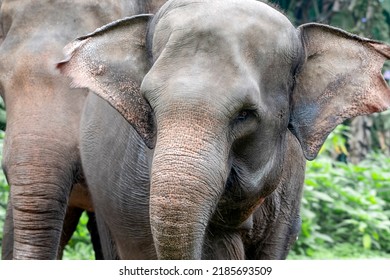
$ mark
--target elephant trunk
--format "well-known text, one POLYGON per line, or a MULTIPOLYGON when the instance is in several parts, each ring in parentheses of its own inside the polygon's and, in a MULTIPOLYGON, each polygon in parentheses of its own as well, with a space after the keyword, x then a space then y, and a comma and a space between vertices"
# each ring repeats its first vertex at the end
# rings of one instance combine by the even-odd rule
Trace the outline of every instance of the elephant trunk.
POLYGON ((199 126, 190 117, 186 118, 190 123, 186 125, 181 123, 185 118, 177 118, 172 126, 159 123, 159 132, 152 165, 150 209, 152 231, 157 253, 159 259, 201 259, 204 238, 208 223, 215 210, 217 202, 223 191, 224 183, 228 173, 226 165, 227 160, 224 158, 227 154, 221 141, 206 129, 199 126))
POLYGON ((13 237, 14 241, 13 254, 14 259, 56 259, 69 193, 74 171, 66 163, 67 157, 72 158, 72 153, 66 153, 67 149, 64 148, 65 154, 58 153, 62 144, 57 141, 50 141, 44 137, 35 135, 14 136, 10 133, 6 138, 3 163, 10 189, 10 201, 12 209, 13 223, 13 237))

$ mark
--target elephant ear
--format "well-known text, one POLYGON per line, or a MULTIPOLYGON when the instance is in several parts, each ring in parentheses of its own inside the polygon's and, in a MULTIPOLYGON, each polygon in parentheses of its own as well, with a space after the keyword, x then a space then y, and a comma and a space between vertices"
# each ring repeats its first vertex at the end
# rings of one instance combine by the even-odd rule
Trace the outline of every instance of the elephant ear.
POLYGON ((72 78, 74 87, 87 88, 105 100, 121 114, 135 129, 149 148, 153 148, 154 144, 155 132, 152 109, 140 92, 140 86, 145 75, 149 71, 150 67, 146 46, 146 36, 148 25, 152 18, 152 15, 140 15, 126 18, 114 22, 100 28, 88 35, 79 38, 65 47, 66 59, 58 64, 57 68, 64 74, 72 78))
POLYGON ((381 74, 381 70, 386 59, 390 59, 390 46, 374 41, 356 36, 332 27, 318 24, 306 24, 298 28, 304 48, 305 60, 298 70, 295 79, 295 85, 292 95, 290 122, 290 129, 299 141, 303 149, 305 157, 310 160, 315 158, 329 133, 339 124, 345 120, 360 115, 364 115, 384 111, 390 107, 390 90, 381 74))

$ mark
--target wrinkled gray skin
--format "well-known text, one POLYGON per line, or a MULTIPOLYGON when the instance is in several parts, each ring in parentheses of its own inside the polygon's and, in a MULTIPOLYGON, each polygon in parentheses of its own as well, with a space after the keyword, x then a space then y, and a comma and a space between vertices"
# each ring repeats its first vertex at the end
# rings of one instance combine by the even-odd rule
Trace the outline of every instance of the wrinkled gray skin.
POLYGON ((324 25, 310 24, 295 29, 285 16, 265 4, 256 1, 214 0, 174 0, 168 2, 155 17, 143 15, 118 21, 74 42, 67 47, 67 58, 57 66, 80 87, 91 88, 98 96, 89 94, 82 119, 81 154, 97 215, 100 232, 104 237, 104 252, 108 258, 143 259, 283 259, 296 238, 300 225, 299 210, 304 177, 305 159, 313 159, 331 130, 346 118, 388 109, 390 102, 390 91, 380 73, 384 61, 390 57, 390 47, 378 42, 367 40, 324 25))
MULTIPOLYGON (((2 259, 54 259, 61 256, 63 248, 70 238, 83 210, 93 211, 90 199, 81 168, 78 137, 81 112, 88 90, 70 89, 70 80, 61 75, 54 65, 62 58, 62 51, 66 43, 83 34, 93 31, 98 27, 125 16, 154 11, 165 1, 158 0, 150 1, 97 1, 93 0, 77 1, 65 0, 45 1, 3 0, 1 7, 1 20, 2 42, 0 46, 0 91, 7 107, 7 127, 3 158, 3 168, 11 188, 10 196, 4 230, 2 259)), ((93 234, 94 244, 98 245, 97 236, 93 234)), ((92 222, 90 230, 96 232, 92 222)))

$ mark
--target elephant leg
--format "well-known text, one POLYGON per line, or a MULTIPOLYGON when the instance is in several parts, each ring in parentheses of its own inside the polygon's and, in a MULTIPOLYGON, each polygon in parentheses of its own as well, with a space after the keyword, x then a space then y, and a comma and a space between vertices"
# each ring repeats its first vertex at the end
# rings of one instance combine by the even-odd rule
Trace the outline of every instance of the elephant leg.
MULTIPOLYGON (((59 249, 57 255, 57 259, 62 259, 63 253, 65 247, 68 243, 77 227, 80 218, 83 211, 84 210, 76 207, 68 207, 64 222, 59 249)), ((13 260, 13 251, 14 235, 13 222, 12 207, 10 198, 7 205, 7 209, 3 232, 2 247, 2 260, 13 260)), ((93 246, 95 254, 95 258, 99 260, 103 259, 103 254, 100 242, 95 216, 93 212, 87 212, 89 218, 88 222, 87 227, 91 235, 91 239, 93 246)))
POLYGON ((294 200, 300 202, 301 192, 290 193, 294 189, 287 185, 278 189, 270 196, 266 200, 256 211, 253 216, 253 228, 245 238, 245 242, 246 258, 252 260, 259 260, 263 259, 274 260, 285 259, 291 247, 294 243, 300 231, 301 226, 300 211, 300 203, 290 203, 285 199, 280 199, 283 197, 289 197, 285 194, 289 194, 294 200))
POLYGON ((299 153, 299 148, 295 139, 290 134, 289 138, 297 144, 289 146, 286 158, 287 159, 280 184, 274 192, 266 198, 263 204, 257 209, 253 215, 253 230, 250 236, 246 238, 246 251, 248 259, 284 259, 287 257, 289 250, 296 240, 301 228, 300 208, 304 182, 304 176, 296 176, 296 174, 304 174, 305 166, 305 160, 301 158, 297 161, 293 154, 299 153))
POLYGON ((7 206, 7 210, 6 215, 3 232, 2 247, 2 259, 5 260, 12 260, 13 258, 13 246, 14 240, 13 221, 13 217, 12 210, 11 199, 9 198, 7 206))
POLYGON ((14 228, 14 246, 13 259, 56 259, 66 210, 67 199, 68 195, 65 189, 55 184, 36 184, 32 184, 28 189, 20 185, 11 185, 14 228))
MULTIPOLYGON (((91 197, 88 188, 84 179, 84 175, 79 173, 79 182, 73 186, 69 201, 69 205, 68 208, 72 208, 71 207, 85 210, 88 216, 87 228, 90 234, 91 240, 93 247, 95 255, 95 259, 103 259, 103 253, 97 226, 91 197)), ((78 219, 75 225, 77 226, 78 219)))
POLYGON ((87 212, 88 217, 89 219, 88 220, 87 227, 90 233, 92 243, 95 255, 95 259, 98 260, 102 260, 104 259, 102 247, 98 230, 95 213, 91 212, 87 212))
POLYGON ((247 259, 254 260, 259 260, 286 259, 289 251, 296 240, 299 233, 301 224, 299 215, 291 221, 281 221, 277 222, 275 226, 269 234, 269 235, 266 239, 256 243, 252 244, 248 247, 246 251, 247 259))
POLYGON ((65 217, 62 233, 61 237, 60 244, 57 255, 57 259, 62 259, 65 247, 68 243, 76 229, 80 218, 82 214, 83 210, 79 208, 73 207, 68 207, 65 217))
POLYGON ((240 233, 236 231, 227 229, 218 229, 214 230, 209 227, 209 233, 206 239, 204 251, 204 256, 210 259, 221 260, 245 260, 245 251, 243 242, 240 233))
POLYGON ((95 217, 100 239, 100 242, 103 254, 103 258, 109 260, 116 260, 120 259, 116 246, 109 229, 105 222, 101 219, 100 220, 99 215, 96 211, 95 213, 95 217))

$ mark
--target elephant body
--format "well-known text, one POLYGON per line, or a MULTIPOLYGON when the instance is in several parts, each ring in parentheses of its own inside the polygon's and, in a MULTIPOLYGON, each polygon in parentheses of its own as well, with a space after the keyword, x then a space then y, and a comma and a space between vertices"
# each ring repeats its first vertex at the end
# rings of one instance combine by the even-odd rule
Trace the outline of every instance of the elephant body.
POLYGON ((88 95, 81 122, 81 155, 86 178, 91 191, 105 256, 109 258, 136 259, 283 259, 296 238, 300 227, 300 207, 306 159, 313 159, 330 132, 346 118, 388 109, 390 102, 390 91, 380 73, 384 61, 390 58, 390 47, 382 43, 358 37, 335 28, 318 24, 309 24, 295 28, 284 15, 267 5, 258 1, 216 0, 170 0, 154 15, 141 15, 116 21, 91 34, 81 37, 66 47, 66 59, 57 65, 62 73, 72 78, 75 86, 89 88, 97 95, 88 95))
MULTIPOLYGON (((153 152, 146 147, 142 139, 129 123, 113 108, 100 98, 89 94, 82 121, 82 146, 83 166, 93 193, 94 203, 98 215, 102 238, 106 238, 103 243, 107 258, 136 259, 156 259, 157 255, 150 226, 150 178, 151 160, 153 152)), ((286 257, 288 250, 297 237, 300 227, 300 220, 299 211, 304 175, 305 161, 296 138, 289 134, 289 144, 286 152, 288 156, 284 164, 283 171, 277 174, 279 178, 277 190, 267 197, 251 217, 246 219, 244 223, 230 228, 211 224, 207 230, 208 235, 205 237, 203 258, 212 259, 281 259, 286 257)), ((235 180, 232 170, 228 180, 235 180)), ((166 168, 170 168, 170 163, 166 162, 166 168)), ((220 215, 217 211, 215 220, 220 215)))
POLYGON ((61 256, 63 248, 72 235, 82 211, 87 210, 93 216, 93 209, 82 170, 79 149, 79 126, 81 114, 88 91, 84 89, 71 89, 69 79, 61 75, 55 66, 62 57, 62 52, 66 43, 83 34, 90 32, 103 25, 122 17, 155 10, 162 1, 96 1, 92 0, 78 1, 65 0, 45 1, 3 0, 1 6, 0 84, 1 97, 5 100, 7 115, 7 123, 2 165, 10 187, 10 195, 4 231, 2 259, 53 259, 61 256))

